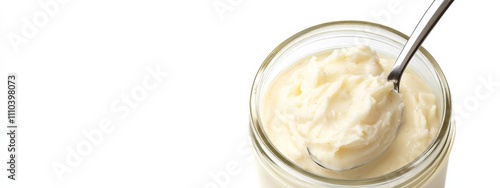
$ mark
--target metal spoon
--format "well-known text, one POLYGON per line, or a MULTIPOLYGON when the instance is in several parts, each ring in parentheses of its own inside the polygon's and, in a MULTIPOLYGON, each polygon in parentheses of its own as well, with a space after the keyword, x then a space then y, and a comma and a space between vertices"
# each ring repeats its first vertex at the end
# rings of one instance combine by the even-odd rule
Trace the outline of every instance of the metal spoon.
MULTIPOLYGON (((396 61, 392 70, 388 76, 388 81, 394 82, 394 87, 395 91, 399 92, 399 87, 402 75, 407 65, 413 56, 419 48, 425 39, 442 16, 454 0, 442 0, 440 3, 435 1, 431 4, 415 28, 407 42, 403 48, 396 61)), ((350 170, 364 165, 370 162, 369 160, 364 164, 347 169, 338 169, 334 170, 324 165, 319 161, 314 156, 309 148, 307 148, 309 155, 313 161, 317 164, 322 167, 333 171, 340 172, 350 170)))

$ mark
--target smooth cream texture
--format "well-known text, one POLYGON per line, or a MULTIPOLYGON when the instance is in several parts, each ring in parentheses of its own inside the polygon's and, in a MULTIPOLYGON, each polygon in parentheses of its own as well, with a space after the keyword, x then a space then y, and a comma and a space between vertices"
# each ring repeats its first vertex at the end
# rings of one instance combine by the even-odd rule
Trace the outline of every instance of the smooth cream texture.
POLYGON ((436 107, 434 97, 422 80, 409 71, 405 72, 401 87, 401 95, 394 92, 392 83, 386 81, 386 76, 392 67, 393 59, 385 57, 379 58, 376 52, 365 46, 359 46, 336 50, 329 54, 321 54, 294 65, 277 77, 269 89, 262 105, 261 115, 266 132, 274 145, 286 156, 298 165, 311 172, 335 178, 356 179, 372 177, 382 175, 405 165, 422 153, 433 139, 438 127, 436 116, 436 107), (362 167, 339 173, 323 169, 317 165, 310 159, 306 147, 310 150, 320 162, 331 169, 342 170, 348 169, 368 163, 362 167))

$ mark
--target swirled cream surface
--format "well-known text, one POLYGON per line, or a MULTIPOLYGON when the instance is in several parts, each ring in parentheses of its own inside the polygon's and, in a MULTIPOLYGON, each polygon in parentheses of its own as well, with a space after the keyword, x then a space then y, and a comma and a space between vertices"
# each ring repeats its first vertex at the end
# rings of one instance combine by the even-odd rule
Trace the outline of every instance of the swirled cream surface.
POLYGON ((409 70, 405 71, 400 88, 400 93, 394 92, 392 83, 387 81, 387 76, 395 59, 381 55, 366 46, 356 46, 348 48, 337 49, 332 52, 317 55, 296 63, 276 77, 267 92, 261 107, 261 117, 266 133, 275 147, 283 154, 299 166, 311 172, 333 178, 354 179, 368 178, 383 175, 404 166, 417 157, 425 150, 435 136, 438 127, 435 98, 423 80, 409 70), (324 169, 313 162, 308 153, 307 147, 319 162, 330 169, 348 171, 338 172, 324 169))

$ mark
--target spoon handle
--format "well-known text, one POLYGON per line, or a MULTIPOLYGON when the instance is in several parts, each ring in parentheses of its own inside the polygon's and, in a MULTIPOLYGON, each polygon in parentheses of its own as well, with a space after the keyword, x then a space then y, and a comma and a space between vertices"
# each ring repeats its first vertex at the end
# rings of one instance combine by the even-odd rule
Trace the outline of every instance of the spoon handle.
POLYGON ((411 35, 401 52, 395 63, 393 68, 388 77, 388 81, 393 81, 396 90, 399 91, 399 83, 401 79, 404 70, 412 57, 419 48, 427 36, 454 0, 441 0, 441 3, 436 3, 440 0, 435 0, 430 6, 417 25, 411 35))

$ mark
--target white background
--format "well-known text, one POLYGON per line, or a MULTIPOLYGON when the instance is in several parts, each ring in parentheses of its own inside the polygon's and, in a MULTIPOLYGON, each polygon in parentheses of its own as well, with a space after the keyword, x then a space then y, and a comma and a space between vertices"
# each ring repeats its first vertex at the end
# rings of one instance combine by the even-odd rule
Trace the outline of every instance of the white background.
MULTIPOLYGON (((39 4, 50 0, 20 1, 0 0, 0 55, 2 88, 1 107, 1 161, 5 161, 7 144, 5 131, 6 119, 6 73, 18 73, 18 120, 20 124, 18 139, 18 172, 16 181, 7 180, 6 174, 0 177, 0 187, 203 187, 217 183, 209 174, 227 173, 226 166, 236 165, 236 172, 230 175, 224 187, 257 187, 257 178, 248 140, 249 93, 253 78, 260 64, 272 49, 289 36, 312 25, 335 20, 363 20, 384 24, 409 34, 432 1, 392 0, 278 1, 216 0, 194 1, 168 1, 152 0, 130 1, 108 0, 73 0, 57 2, 58 6, 32 36, 23 35, 24 19, 34 23, 33 16, 37 16, 39 24, 47 13, 39 4), (67 168, 72 172, 64 172, 60 182, 53 168, 54 164, 67 165, 66 158, 80 143, 89 142, 82 132, 97 130, 102 120, 111 120, 113 129, 102 136, 102 142, 93 144, 87 155, 82 157, 79 164, 67 168), (123 107, 122 96, 144 94, 128 114, 111 108, 114 104, 123 107), (149 84, 157 84, 155 88, 142 90, 144 78, 149 78, 148 67, 169 74, 158 81, 150 80, 149 84), (9 39, 14 35, 26 37, 26 42, 13 46, 9 39), (224 12, 218 12, 213 3, 229 8, 224 12)), ((456 1, 451 7, 427 39, 424 45, 438 61, 447 77, 453 94, 454 108, 463 110, 458 116, 457 133, 449 165, 447 187, 490 187, 497 184, 498 174, 488 173, 490 169, 500 169, 498 149, 500 127, 498 117, 500 100, 499 37, 498 20, 500 13, 494 1, 456 1), (496 83, 489 89, 480 91, 489 95, 477 98, 476 89, 482 85, 480 79, 490 79, 496 83)), ((7 165, 0 165, 4 172, 7 165)))

